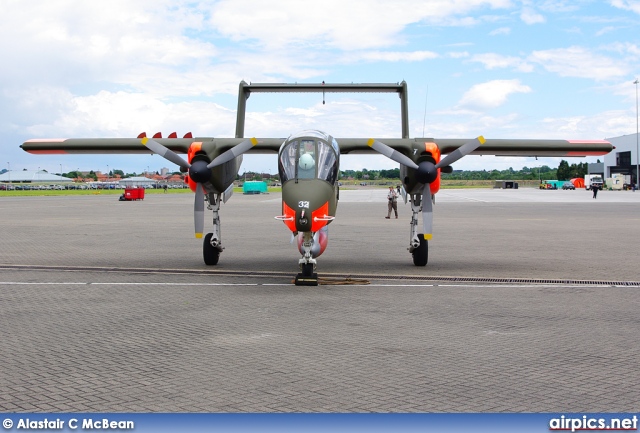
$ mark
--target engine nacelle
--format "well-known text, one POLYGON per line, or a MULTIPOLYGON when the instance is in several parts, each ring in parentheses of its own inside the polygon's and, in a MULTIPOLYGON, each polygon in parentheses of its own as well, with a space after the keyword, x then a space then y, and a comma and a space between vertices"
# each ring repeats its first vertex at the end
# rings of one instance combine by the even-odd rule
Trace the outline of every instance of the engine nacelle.
MULTIPOLYGON (((197 153, 202 151, 202 142, 192 142, 188 150, 188 163, 192 163, 194 157, 197 153)), ((184 179, 185 183, 189 186, 192 191, 195 192, 197 187, 197 183, 187 174, 184 179)))
MULTIPOLYGON (((431 153, 431 154, 435 161, 435 164, 439 163, 441 158, 441 153, 439 148, 436 143, 430 142, 425 143, 425 148, 427 152, 431 153)), ((441 176, 441 171, 442 170, 438 169, 437 176, 435 180, 430 183, 431 194, 434 195, 439 191, 440 185, 441 176)))
MULTIPOLYGON (((328 242, 328 226, 325 226, 315 233, 313 237, 313 242, 311 250, 312 257, 315 258, 319 257, 325 250, 327 246, 328 242)), ((298 248, 301 254, 304 254, 303 241, 303 234, 299 232, 297 239, 298 248)))

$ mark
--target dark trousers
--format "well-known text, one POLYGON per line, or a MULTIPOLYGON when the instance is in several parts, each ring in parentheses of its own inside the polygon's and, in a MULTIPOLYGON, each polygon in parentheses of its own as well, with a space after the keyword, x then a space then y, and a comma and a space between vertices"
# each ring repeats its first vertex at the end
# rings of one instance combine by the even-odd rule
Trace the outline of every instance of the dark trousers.
POLYGON ((388 217, 392 216, 391 215, 392 209, 395 213, 396 218, 398 216, 397 207, 397 201, 388 200, 388 217))

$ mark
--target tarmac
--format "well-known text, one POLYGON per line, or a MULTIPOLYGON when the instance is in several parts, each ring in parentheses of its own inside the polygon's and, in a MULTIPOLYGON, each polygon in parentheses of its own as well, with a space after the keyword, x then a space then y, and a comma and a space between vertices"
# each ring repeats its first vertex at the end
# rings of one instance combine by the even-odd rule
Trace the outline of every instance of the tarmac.
POLYGON ((192 194, 147 194, 143 201, 121 202, 114 195, 0 198, 0 412, 573 412, 640 412, 639 272, 640 192, 602 191, 595 200, 588 191, 548 191, 524 188, 516 190, 475 189, 441 190, 434 205, 434 239, 430 242, 428 266, 415 268, 408 252, 410 207, 399 203, 399 219, 386 220, 386 189, 343 190, 335 221, 330 224, 328 249, 317 261, 322 284, 316 287, 293 286, 299 254, 286 227, 272 217, 282 214, 280 194, 234 196, 221 208, 223 251, 218 266, 208 267, 202 262, 202 241, 193 237, 192 194))

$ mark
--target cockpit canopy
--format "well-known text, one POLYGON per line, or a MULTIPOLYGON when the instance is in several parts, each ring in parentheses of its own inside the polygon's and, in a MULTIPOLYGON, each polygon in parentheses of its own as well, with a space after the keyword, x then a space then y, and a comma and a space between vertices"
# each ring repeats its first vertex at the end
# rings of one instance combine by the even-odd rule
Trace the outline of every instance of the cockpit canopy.
POLYGON ((305 131, 297 135, 289 137, 282 145, 279 156, 279 174, 282 182, 293 179, 321 179, 333 184, 337 181, 339 166, 339 150, 337 142, 331 137, 319 131, 305 131))

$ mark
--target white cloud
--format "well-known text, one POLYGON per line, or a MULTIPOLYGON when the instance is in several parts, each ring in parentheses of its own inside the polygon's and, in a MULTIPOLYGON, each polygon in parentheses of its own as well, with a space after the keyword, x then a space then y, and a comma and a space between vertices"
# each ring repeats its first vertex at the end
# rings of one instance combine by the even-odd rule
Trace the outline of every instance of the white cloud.
POLYGON ((466 51, 462 52, 451 52, 447 53, 447 57, 454 58, 454 59, 463 58, 469 57, 471 55, 467 52, 466 51))
POLYGON ((427 2, 419 0, 374 1, 354 0, 347 2, 340 0, 307 0, 302 8, 297 0, 286 0, 278 2, 276 8, 273 3, 244 0, 220 0, 211 10, 211 22, 221 34, 238 41, 255 41, 269 49, 292 45, 312 48, 327 47, 338 47, 344 50, 382 48, 397 44, 404 39, 400 32, 410 24, 423 22, 444 25, 473 25, 478 21, 466 14, 481 8, 509 8, 511 3, 507 0, 477 0, 459 1, 435 0, 427 2))
POLYGON ((542 10, 549 13, 568 12, 572 12, 576 11, 580 9, 580 2, 576 2, 573 0, 545 0, 536 2, 536 6, 542 10))
POLYGON ((573 77, 586 78, 596 80, 607 80, 627 75, 629 73, 626 65, 617 60, 600 55, 583 47, 573 46, 574 47, 535 51, 526 59, 532 62, 537 63, 549 71, 564 77, 573 77))
POLYGON ((350 54, 347 59, 348 62, 368 61, 402 62, 414 62, 437 58, 439 56, 436 52, 426 51, 400 52, 396 51, 370 51, 360 53, 350 54))
POLYGON ((596 36, 602 36, 608 33, 615 31, 618 27, 610 26, 606 26, 596 32, 596 36))
POLYGON ((129 77, 153 65, 166 75, 173 69, 189 64, 196 66, 205 58, 215 57, 218 51, 211 43, 183 36, 184 29, 197 29, 202 23, 197 14, 183 8, 180 2, 142 0, 133 2, 118 0, 102 3, 65 0, 53 2, 38 2, 27 7, 21 3, 10 0, 7 6, 5 1, 2 7, 12 12, 0 14, 0 50, 3 54, 3 62, 21 66, 17 68, 1 68, 0 80, 6 83, 13 83, 27 80, 76 86, 83 82, 107 80, 111 83, 129 83, 129 77))
POLYGON ((633 62, 637 62, 638 58, 640 58, 640 48, 638 45, 628 42, 621 43, 620 41, 616 43, 610 44, 604 47, 605 50, 611 51, 624 56, 624 55, 628 56, 629 60, 633 62))
POLYGON ((511 29, 508 27, 500 27, 490 32, 489 35, 493 36, 502 35, 508 35, 511 33, 511 29))
POLYGON ((591 115, 573 116, 554 118, 546 118, 541 121, 543 131, 557 131, 557 133, 566 138, 576 139, 587 138, 609 138, 626 134, 635 133, 635 114, 631 110, 627 111, 621 110, 613 110, 591 115))
POLYGON ((640 1, 634 0, 611 0, 611 5, 617 8, 624 9, 622 10, 627 10, 640 14, 640 1))
MULTIPOLYGON (((19 139, 49 136, 133 136, 144 130, 222 136, 234 135, 236 99, 239 80, 266 82, 320 81, 335 82, 393 82, 406 79, 409 84, 413 136, 422 134, 424 83, 431 85, 429 105, 459 106, 430 127, 437 136, 473 136, 485 132, 505 137, 549 131, 539 126, 542 108, 527 105, 528 126, 515 109, 505 116, 490 116, 480 110, 498 107, 512 94, 532 91, 515 79, 478 84, 461 97, 460 82, 469 77, 469 59, 492 71, 527 72, 532 78, 549 80, 538 96, 567 104, 562 112, 590 119, 597 107, 568 105, 572 95, 562 94, 563 78, 578 76, 619 89, 600 93, 607 108, 630 102, 624 86, 634 97, 631 72, 637 69, 640 50, 626 27, 616 27, 616 43, 590 48, 593 35, 603 26, 615 26, 621 13, 597 15, 603 9, 591 1, 579 2, 580 10, 590 8, 588 15, 603 21, 580 20, 584 47, 561 48, 572 44, 576 36, 566 34, 567 17, 551 15, 577 7, 573 1, 516 2, 505 0, 356 0, 348 2, 333 0, 304 2, 285 0, 273 4, 251 0, 115 0, 105 3, 76 0, 30 0, 28 7, 18 0, 2 0, 0 8, 0 47, 6 67, 0 69, 0 130, 7 139, 7 161, 33 157, 18 149, 19 139), (525 22, 540 22, 540 16, 552 23, 539 38, 521 39, 532 31, 519 19, 522 11, 525 22), (469 33, 459 26, 478 26, 479 32, 469 33), (478 52, 488 45, 493 53, 478 52)), ((376 101, 328 97, 326 106, 319 105, 320 98, 300 103, 281 95, 266 100, 252 96, 246 134, 285 136, 305 127, 316 127, 338 136, 398 136, 400 123, 396 98, 381 109, 376 101)), ((589 128, 602 135, 597 123, 567 120, 549 127, 577 124, 579 132, 590 138, 589 128)), ((636 12, 637 2, 617 0, 611 4, 618 8, 636 12)), ((601 124, 616 130, 617 121, 611 118, 601 124)), ((594 86, 587 80, 579 86, 594 86)))
POLYGON ((506 56, 494 53, 486 53, 472 56, 470 61, 482 63, 487 69, 506 68, 512 68, 521 72, 530 72, 533 70, 533 66, 522 59, 518 57, 506 56))
POLYGON ((495 80, 475 85, 468 91, 463 96, 459 103, 459 107, 474 109, 478 109, 495 108, 505 103, 509 95, 513 93, 528 93, 533 90, 528 86, 521 84, 519 80, 516 79, 512 80, 495 80))
POLYGON ((525 7, 522 11, 520 15, 521 20, 527 24, 530 25, 542 23, 546 21, 544 17, 531 8, 525 7))

